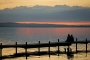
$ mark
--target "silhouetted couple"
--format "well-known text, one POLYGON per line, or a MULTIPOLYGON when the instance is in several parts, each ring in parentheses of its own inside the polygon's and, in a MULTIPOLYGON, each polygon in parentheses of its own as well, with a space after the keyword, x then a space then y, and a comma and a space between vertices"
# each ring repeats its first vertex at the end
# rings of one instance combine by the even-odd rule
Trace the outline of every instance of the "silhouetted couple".
POLYGON ((68 34, 67 39, 65 42, 74 42, 74 38, 73 35, 68 34))

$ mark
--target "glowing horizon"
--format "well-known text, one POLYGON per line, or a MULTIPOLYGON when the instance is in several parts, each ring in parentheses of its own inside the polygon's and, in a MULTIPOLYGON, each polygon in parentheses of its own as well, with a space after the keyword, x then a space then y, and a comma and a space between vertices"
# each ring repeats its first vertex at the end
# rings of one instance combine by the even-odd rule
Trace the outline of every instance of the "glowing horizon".
POLYGON ((55 24, 60 25, 58 24, 70 25, 90 25, 90 22, 16 22, 14 23, 25 24, 55 24))

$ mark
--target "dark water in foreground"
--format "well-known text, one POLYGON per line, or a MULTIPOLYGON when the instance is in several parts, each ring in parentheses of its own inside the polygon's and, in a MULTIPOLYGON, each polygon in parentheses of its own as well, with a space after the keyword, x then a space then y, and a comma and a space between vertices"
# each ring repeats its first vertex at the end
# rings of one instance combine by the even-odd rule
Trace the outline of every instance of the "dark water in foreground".
MULTIPOLYGON (((39 41, 43 42, 47 42, 49 41, 53 42, 55 41, 56 43, 57 39, 60 39, 60 41, 65 41, 67 37, 68 34, 73 34, 75 40, 75 38, 78 38, 78 40, 85 40, 87 38, 89 41, 90 39, 90 28, 29 28, 21 27, 23 28, 18 27, 20 28, 14 27, 16 28, 10 27, 12 28, 8 27, 0 27, 0 42, 2 42, 4 44, 15 44, 15 42, 22 43, 28 42, 29 43, 37 43, 39 41)), ((75 60, 88 60, 90 59, 89 55, 90 57, 90 53, 88 53, 88 57, 85 57, 85 53, 80 53, 82 54, 78 54, 76 55, 75 53, 75 58, 72 59, 75 60)), ((61 55, 61 57, 60 55, 58 59, 58 56, 51 56, 50 60, 56 60, 54 59, 58 60, 62 60, 60 59, 64 60, 68 60, 66 56, 67 55, 61 55)), ((38 58, 40 57, 28 57, 28 60, 49 60, 49 57, 47 56, 41 56, 43 57, 38 58)), ((3 49, 3 55, 13 54, 12 53, 13 51, 13 53, 15 52, 14 48, 10 48, 8 49, 3 49), (11 52, 6 52, 9 51, 11 52)), ((19 57, 21 58, 9 59, 5 59, 8 60, 25 60, 25 57, 19 57)), ((20 48, 19 47, 18 52, 24 52, 24 49, 20 48)), ((34 51, 38 49, 36 49, 28 49, 28 51, 34 51)), ((80 45, 78 46, 82 47, 79 49, 84 49, 84 46, 80 45)), ((55 47, 50 50, 56 50, 57 47, 55 47)), ((74 45, 72 47, 75 51, 75 45, 74 45)), ((42 50, 47 50, 47 48, 43 48, 42 50)), ((61 49, 63 50, 63 46, 61 49)), ((89 44, 88 46, 90 46, 89 44)))

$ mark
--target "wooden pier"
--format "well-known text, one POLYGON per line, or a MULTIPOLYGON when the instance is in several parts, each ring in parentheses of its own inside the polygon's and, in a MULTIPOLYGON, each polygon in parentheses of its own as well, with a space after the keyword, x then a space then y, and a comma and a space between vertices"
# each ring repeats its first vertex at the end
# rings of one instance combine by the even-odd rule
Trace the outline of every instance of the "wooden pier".
POLYGON ((31 55, 36 56, 34 55, 38 56, 37 55, 39 56, 44 55, 49 55, 50 58, 50 55, 58 55, 59 57, 59 54, 76 54, 74 53, 78 54, 77 53, 85 52, 87 57, 87 53, 90 52, 90 50, 87 50, 87 44, 90 43, 90 40, 87 40, 87 39, 84 41, 77 41, 77 38, 76 41, 72 42, 61 42, 60 43, 59 38, 57 42, 50 42, 50 41, 47 43, 42 43, 39 41, 38 43, 34 44, 28 44, 27 42, 24 44, 17 44, 17 41, 15 45, 2 45, 2 43, 0 43, 0 60, 8 58, 12 58, 24 56, 26 55, 26 60, 27 58, 27 57, 31 55), (16 50, 16 53, 15 54, 7 56, 2 56, 2 49, 4 49, 5 48, 16 48, 15 52, 16 50), (70 49, 69 46, 73 45, 71 44, 76 44, 76 51, 68 51, 70 50, 66 51, 66 50, 62 52, 61 52, 59 47, 62 46, 68 46, 68 49, 70 49), (86 50, 85 51, 83 50, 79 51, 78 48, 77 44, 85 44, 86 46, 86 50), (28 47, 29 48, 38 48, 38 51, 32 52, 27 52, 28 47), (25 49, 25 53, 17 53, 17 48, 24 48, 25 49), (57 51, 50 51, 50 47, 56 47, 57 46, 58 47, 57 51), (41 50, 39 49, 44 47, 48 47, 48 51, 39 51, 41 50))

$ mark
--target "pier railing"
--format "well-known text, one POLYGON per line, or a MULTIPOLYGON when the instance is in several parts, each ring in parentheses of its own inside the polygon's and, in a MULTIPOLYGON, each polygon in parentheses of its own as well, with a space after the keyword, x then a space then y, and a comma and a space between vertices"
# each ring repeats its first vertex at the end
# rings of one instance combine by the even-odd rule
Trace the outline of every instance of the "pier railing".
POLYGON ((3 60, 1 59, 12 58, 24 56, 26 55, 26 60, 28 56, 33 55, 39 55, 37 56, 45 55, 49 55, 50 58, 50 55, 58 55, 59 57, 59 54, 72 54, 70 53, 75 54, 85 52, 86 54, 87 57, 87 53, 90 52, 90 50, 87 49, 87 47, 88 45, 86 44, 90 43, 90 40, 87 40, 87 39, 84 41, 77 41, 77 38, 76 41, 72 42, 60 42, 58 38, 58 42, 50 42, 50 41, 47 43, 42 43, 39 41, 38 43, 34 44, 27 44, 27 41, 26 44, 17 44, 17 43, 16 41, 15 45, 2 45, 4 44, 0 43, 0 59, 3 60), (15 48, 15 54, 7 56, 2 56, 2 49, 4 49, 5 48, 15 48), (73 45, 71 44, 76 44, 76 48, 75 46, 76 50, 74 51, 69 51, 69 50, 67 52, 65 48, 65 51, 61 52, 60 50, 60 46, 68 46, 68 49, 71 48, 69 46, 73 45), (83 50, 79 51, 78 48, 77 44, 85 44, 86 46, 86 47, 85 51, 83 50), (29 52, 28 54, 27 49, 29 48, 38 48, 38 52, 29 52), (18 48, 24 48, 25 49, 25 53, 17 53, 18 49, 17 51, 18 48), (57 46, 58 47, 57 51, 50 51, 50 47, 56 47, 57 46), (44 47, 48 47, 48 51, 39 51, 41 50, 39 49, 44 47))

